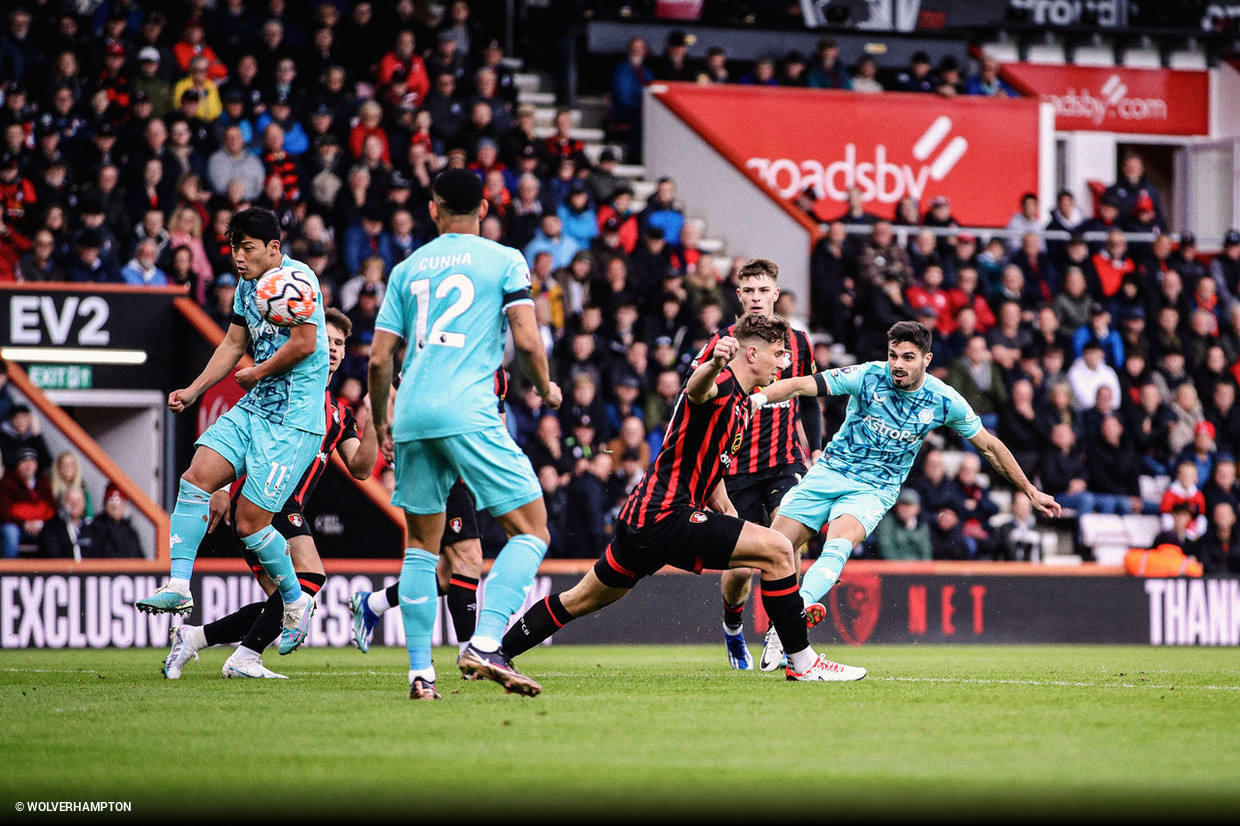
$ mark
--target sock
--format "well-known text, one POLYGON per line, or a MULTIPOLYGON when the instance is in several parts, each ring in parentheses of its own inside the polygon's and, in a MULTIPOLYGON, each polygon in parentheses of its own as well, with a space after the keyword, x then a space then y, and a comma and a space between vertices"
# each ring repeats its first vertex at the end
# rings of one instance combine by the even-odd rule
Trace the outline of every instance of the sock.
POLYGON ((841 571, 851 554, 853 546, 849 540, 842 538, 826 541, 819 556, 805 574, 800 589, 803 605, 821 601, 837 580, 841 571))
POLYGON ((278 638, 282 629, 284 600, 278 590, 271 594, 262 606, 262 611, 246 631, 241 641, 242 647, 257 652, 262 652, 278 638))
POLYGON ((786 652, 800 651, 808 646, 808 636, 803 616, 804 604, 797 590, 796 574, 778 579, 770 580, 762 579, 760 583, 761 598, 765 609, 775 627, 786 652))
POLYGON ((198 548, 206 534, 210 494, 182 478, 179 483, 176 505, 170 519, 170 550, 171 560, 170 575, 172 579, 188 581, 191 576, 198 548))
POLYGON ((242 643, 228 659, 240 662, 243 661, 256 661, 261 662, 261 651, 250 648, 242 643))
POLYGON ((399 604, 399 580, 386 588, 371 593, 367 600, 367 605, 376 616, 380 617, 389 609, 399 604))
POLYGON ((399 587, 400 598, 399 603, 409 656, 409 667, 411 671, 419 671, 433 667, 431 651, 433 627, 438 608, 436 571, 437 556, 425 550, 417 548, 407 548, 402 566, 399 587))
POLYGON ((205 645, 210 646, 239 642, 243 640, 247 632, 251 628, 263 611, 265 602, 255 602, 241 607, 236 611, 214 622, 206 624, 202 628, 205 645))
POLYGON ((503 637, 502 647, 506 655, 513 658, 546 640, 557 630, 573 619, 563 606, 559 594, 553 594, 537 602, 518 619, 503 637))
POLYGON ((546 543, 532 535, 521 534, 511 538, 498 555, 486 580, 486 597, 478 616, 474 637, 493 640, 498 644, 512 615, 520 608, 531 585, 547 548, 546 543))
POLYGON ((787 654, 788 658, 788 667, 795 672, 803 674, 812 667, 817 658, 817 654, 808 644, 805 648, 799 651, 787 654))
POLYGON ((725 630, 734 635, 740 632, 743 622, 743 615, 744 603, 736 604, 729 603, 726 599, 723 602, 723 619, 725 630))
POLYGON ((183 639, 195 652, 211 645, 204 634, 205 626, 196 626, 184 625, 184 630, 183 639))
POLYGON ((296 575, 302 591, 313 599, 319 592, 325 583, 326 579, 325 574, 298 571, 296 575))
POLYGON ((292 603, 301 597, 302 590, 287 549, 287 541, 273 526, 269 525, 256 533, 241 539, 245 547, 257 556, 264 570, 276 586, 285 603, 292 603))
POLYGON ((411 686, 416 676, 434 684, 436 678, 436 673, 433 666, 423 669, 410 669, 408 673, 408 679, 411 686))
POLYGON ((478 579, 454 574, 450 578, 446 594, 446 602, 457 640, 468 641, 474 634, 476 622, 478 579))

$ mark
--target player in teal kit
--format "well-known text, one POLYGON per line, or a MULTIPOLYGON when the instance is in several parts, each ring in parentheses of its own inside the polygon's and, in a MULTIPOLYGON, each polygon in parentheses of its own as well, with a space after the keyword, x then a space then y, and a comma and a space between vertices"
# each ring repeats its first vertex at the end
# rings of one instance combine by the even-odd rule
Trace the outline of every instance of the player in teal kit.
POLYGON ((1047 516, 1059 516, 1062 507, 1030 482, 1006 446, 982 426, 980 419, 956 390, 925 372, 931 360, 931 332, 919 322, 899 322, 888 330, 888 362, 870 362, 775 382, 763 392, 769 402, 780 402, 795 396, 850 395, 845 420, 805 478, 787 494, 771 526, 799 548, 826 525, 826 540, 820 556, 803 576, 800 591, 808 616, 817 623, 826 615, 820 601, 835 583, 854 547, 868 536, 895 501, 928 433, 945 425, 969 441, 994 468, 1028 496, 1036 508, 1047 516))
POLYGON ((247 392, 240 401, 201 435, 191 465, 181 478, 170 527, 171 566, 169 583, 135 604, 142 611, 186 613, 194 606, 188 587, 198 547, 206 533, 210 494, 245 475, 234 526, 246 548, 253 552, 283 597, 285 607, 279 653, 288 654, 304 641, 315 601, 301 590, 284 538, 270 523, 317 454, 326 430, 324 398, 329 369, 327 332, 317 276, 306 265, 281 253, 281 228, 273 212, 253 207, 235 214, 229 224, 229 234, 234 264, 240 277, 234 301, 233 317, 225 336, 205 368, 189 387, 171 392, 168 404, 173 413, 182 412, 212 386, 229 375, 252 345, 254 365, 236 371, 235 380, 247 392), (297 268, 315 285, 316 307, 310 320, 293 327, 275 327, 260 316, 254 298, 257 282, 265 272, 280 266, 297 268))
POLYGON ((488 575, 485 600, 472 638, 459 654, 458 665, 465 675, 493 679, 509 691, 531 696, 542 690, 536 682, 519 674, 498 646, 511 615, 521 607, 550 541, 541 487, 528 460, 506 430, 495 405, 494 372, 501 365, 508 325, 522 366, 548 407, 555 410, 562 400, 560 388, 550 380, 547 359, 535 317, 528 268, 521 253, 478 236, 487 207, 480 180, 471 171, 445 170, 433 180, 430 212, 441 234, 393 268, 377 320, 369 367, 369 383, 376 436, 384 455, 395 462, 396 486, 391 502, 406 512, 407 545, 398 588, 409 656, 410 699, 438 699, 430 641, 437 608, 436 568, 449 491, 459 476, 472 492, 479 508, 491 512, 509 537, 488 575), (399 391, 389 423, 388 400, 392 385, 393 358, 402 340, 406 344, 399 391))

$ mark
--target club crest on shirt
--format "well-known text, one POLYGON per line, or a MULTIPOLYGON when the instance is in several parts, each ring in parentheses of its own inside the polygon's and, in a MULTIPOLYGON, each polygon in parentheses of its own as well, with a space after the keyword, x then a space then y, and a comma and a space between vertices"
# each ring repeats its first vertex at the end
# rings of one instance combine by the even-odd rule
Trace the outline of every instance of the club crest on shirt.
POLYGON ((457 517, 450 520, 450 528, 453 533, 460 534, 462 527, 462 522, 461 518, 457 517))
POLYGON ((933 414, 931 410, 927 409, 924 409, 918 413, 918 420, 923 424, 929 424, 933 418, 933 414))
POLYGON ((695 511, 690 515, 689 520, 692 523, 697 524, 704 523, 707 519, 706 514, 700 511, 695 511))
POLYGON ((288 517, 289 522, 294 526, 299 528, 303 526, 303 520, 300 514, 290 514, 288 517))

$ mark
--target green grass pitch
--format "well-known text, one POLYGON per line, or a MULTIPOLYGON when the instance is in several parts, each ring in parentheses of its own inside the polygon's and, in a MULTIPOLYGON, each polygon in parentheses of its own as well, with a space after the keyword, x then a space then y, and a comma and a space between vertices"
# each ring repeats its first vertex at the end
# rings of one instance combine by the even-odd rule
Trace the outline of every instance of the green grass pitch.
POLYGON ((219 671, 229 649, 209 649, 175 682, 160 677, 162 650, 3 651, 0 662, 0 818, 11 823, 15 805, 32 801, 129 801, 133 812, 113 817, 170 821, 251 816, 353 820, 351 816, 451 817, 451 822, 666 822, 807 818, 814 823, 892 816, 924 821, 1005 820, 1230 820, 1240 811, 1240 660, 1232 649, 1056 646, 872 646, 829 649, 826 655, 870 668, 869 678, 853 684, 793 684, 777 674, 731 672, 720 646, 551 646, 530 651, 517 664, 545 686, 539 698, 509 696, 493 683, 460 681, 451 649, 435 650, 442 702, 409 702, 404 650, 311 649, 265 660, 289 681, 224 680, 219 671))

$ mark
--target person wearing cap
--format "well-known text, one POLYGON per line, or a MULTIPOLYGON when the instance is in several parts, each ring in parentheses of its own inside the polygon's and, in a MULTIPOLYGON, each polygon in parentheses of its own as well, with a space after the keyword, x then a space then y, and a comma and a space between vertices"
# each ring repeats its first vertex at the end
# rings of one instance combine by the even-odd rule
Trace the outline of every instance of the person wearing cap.
POLYGON ((518 105, 519 89, 516 83, 514 72, 503 63, 504 51, 502 43, 497 38, 492 38, 484 44, 482 51, 482 59, 479 65, 479 69, 487 69, 494 73, 495 79, 495 94, 504 101, 509 111, 514 113, 518 105))
POLYGON ((965 86, 959 59, 954 55, 948 54, 941 58, 937 71, 939 83, 935 90, 938 95, 945 97, 954 97, 965 93, 965 86))
MULTIPOLYGON (((1195 283, 1202 277, 1210 274, 1207 262, 1201 258, 1195 233, 1188 231, 1181 233, 1169 261, 1171 268, 1179 272, 1185 284, 1195 283)), ((1237 283, 1240 284, 1240 271, 1237 271, 1237 283)), ((1240 239, 1240 232, 1236 235, 1240 239)))
POLYGON ((129 78, 124 70, 127 56, 125 46, 119 42, 111 42, 104 47, 104 65, 92 88, 96 90, 102 89, 106 92, 109 104, 120 111, 129 108, 132 88, 129 78))
POLYGON ((907 68, 898 73, 896 80, 896 90, 900 91, 920 93, 934 93, 940 84, 939 77, 933 72, 931 58, 927 52, 919 50, 912 54, 907 68))
POLYGON ((31 446, 22 446, 5 453, 6 472, 0 480, 0 550, 5 558, 17 558, 22 545, 37 544, 44 525, 56 515, 56 504, 49 479, 39 466, 39 452, 31 446))
POLYGON ((815 52, 808 65, 806 73, 806 84, 811 88, 819 88, 852 90, 852 78, 840 56, 840 50, 837 42, 832 36, 825 36, 819 40, 815 52))
POLYGON ((677 29, 668 33, 665 40, 664 47, 660 55, 651 62, 651 69, 658 80, 682 82, 691 82, 696 79, 699 68, 688 55, 691 37, 682 30, 677 29))
POLYGON ((162 57, 159 49, 148 44, 137 51, 137 71, 129 78, 132 90, 131 106, 138 102, 139 96, 150 103, 153 115, 161 118, 173 109, 172 82, 165 78, 161 61, 162 57))
POLYGON ((808 62, 803 52, 797 49, 792 49, 787 52, 779 62, 777 78, 781 86, 792 88, 803 88, 808 86, 807 70, 808 62))
POLYGON ((445 72, 453 75, 458 90, 463 94, 468 92, 470 60, 468 54, 461 50, 457 39, 451 32, 441 31, 436 34, 435 44, 432 51, 425 59, 426 67, 429 77, 434 78, 445 72))

